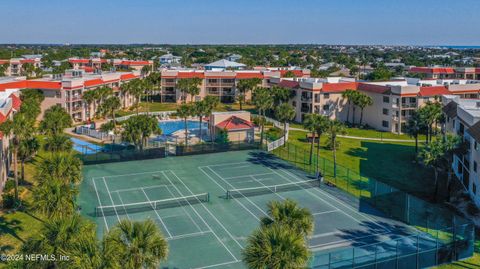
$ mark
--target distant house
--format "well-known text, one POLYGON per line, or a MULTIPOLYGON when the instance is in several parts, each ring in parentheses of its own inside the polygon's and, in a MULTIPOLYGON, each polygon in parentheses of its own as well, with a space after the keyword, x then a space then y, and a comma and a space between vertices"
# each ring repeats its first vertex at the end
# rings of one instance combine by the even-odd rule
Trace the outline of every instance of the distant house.
POLYGON ((242 56, 237 54, 233 54, 229 56, 228 55, 227 60, 234 62, 238 62, 242 57, 242 56))
POLYGON ((234 62, 224 59, 221 60, 217 61, 211 63, 204 66, 205 70, 218 70, 237 69, 235 70, 242 69, 243 69, 247 66, 244 64, 234 62))
POLYGON ((161 65, 172 64, 179 64, 181 61, 182 57, 178 56, 174 56, 173 54, 166 54, 159 57, 159 62, 161 65))

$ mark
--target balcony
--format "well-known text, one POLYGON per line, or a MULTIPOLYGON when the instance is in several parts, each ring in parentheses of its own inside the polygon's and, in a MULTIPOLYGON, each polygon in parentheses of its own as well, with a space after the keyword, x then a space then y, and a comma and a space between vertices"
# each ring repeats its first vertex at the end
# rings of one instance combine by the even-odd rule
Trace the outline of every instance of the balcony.
POLYGON ((219 95, 220 93, 220 91, 216 90, 209 90, 208 89, 207 94, 212 95, 219 95))
POLYGON ((312 98, 310 97, 305 96, 301 96, 301 101, 307 102, 311 102, 312 100, 312 98))
POLYGON ((306 107, 306 105, 302 105, 301 108, 301 112, 306 113, 310 113, 311 109, 311 107, 307 105, 306 107))
POLYGON ((402 103, 402 108, 417 108, 417 103, 402 103))

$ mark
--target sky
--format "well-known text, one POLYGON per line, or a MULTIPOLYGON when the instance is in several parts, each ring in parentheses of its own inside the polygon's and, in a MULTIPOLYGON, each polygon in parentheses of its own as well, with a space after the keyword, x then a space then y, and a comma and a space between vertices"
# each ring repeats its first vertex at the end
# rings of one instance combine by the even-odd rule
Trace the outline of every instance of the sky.
POLYGON ((164 44, 340 44, 363 45, 374 44, 397 45, 480 45, 480 35, 478 31, 480 23, 480 0, 300 0, 107 0, 83 0, 77 1, 55 0, 0 0, 0 43, 25 43, 120 44, 147 43, 164 44))

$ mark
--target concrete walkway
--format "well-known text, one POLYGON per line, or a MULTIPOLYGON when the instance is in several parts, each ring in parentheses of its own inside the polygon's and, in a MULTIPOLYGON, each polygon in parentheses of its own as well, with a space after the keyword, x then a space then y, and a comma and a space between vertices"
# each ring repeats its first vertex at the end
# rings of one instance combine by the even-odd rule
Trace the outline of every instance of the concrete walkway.
MULTIPOLYGON (((388 142, 398 142, 415 143, 415 140, 407 139, 393 139, 381 138, 363 137, 344 135, 338 135, 338 137, 350 139, 363 140, 375 141, 388 142)), ((289 130, 295 131, 308 132, 307 130, 303 129, 290 127, 289 130)))

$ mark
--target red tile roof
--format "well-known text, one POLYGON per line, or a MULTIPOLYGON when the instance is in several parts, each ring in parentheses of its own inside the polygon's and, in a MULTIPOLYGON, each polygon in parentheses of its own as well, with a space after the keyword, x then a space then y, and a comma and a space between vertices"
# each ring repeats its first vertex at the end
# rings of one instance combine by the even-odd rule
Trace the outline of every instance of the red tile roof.
POLYGON ((90 60, 88 59, 70 59, 69 62, 72 63, 89 63, 90 60))
POLYGON ((283 81, 280 81, 279 85, 280 87, 291 88, 295 88, 299 86, 299 82, 297 81, 285 80, 281 80, 283 81))
POLYGON ((10 60, 0 60, 0 64, 10 63, 10 60))
POLYGON ((196 78, 194 77, 200 78, 204 78, 205 76, 203 72, 178 72, 176 78, 180 78, 178 79, 185 78, 196 78))
POLYGON ((16 96, 18 95, 12 94, 11 93, 10 97, 12 100, 12 105, 13 109, 17 110, 18 112, 19 110, 22 102, 20 98, 20 97, 16 96))
POLYGON ((148 61, 123 61, 119 64, 124 65, 147 65, 152 64, 148 61))
POLYGON ((247 72, 242 72, 240 73, 236 73, 236 74, 235 78, 239 79, 243 79, 258 78, 263 79, 264 77, 264 75, 262 73, 258 72, 253 73, 247 72))
POLYGON ((278 70, 279 73, 280 71, 280 75, 281 77, 285 76, 285 74, 289 72, 293 73, 296 77, 303 77, 304 75, 303 71, 301 70, 278 70))
POLYGON ((390 89, 390 87, 381 85, 367 84, 363 83, 359 83, 357 89, 360 90, 370 92, 379 93, 383 94, 389 91, 390 89))
POLYGON ((95 86, 104 84, 104 81, 101 79, 91 79, 93 80, 88 80, 84 82, 84 86, 87 87, 95 86))
POLYGON ((343 92, 349 89, 354 90, 356 90, 358 87, 358 83, 356 82, 342 82, 338 83, 324 83, 322 87, 322 92, 328 93, 343 92))
POLYGON ((120 79, 123 80, 128 80, 133 79, 138 77, 131 73, 127 73, 129 74, 125 74, 121 75, 120 79))
POLYGON ((20 63, 24 64, 22 63, 35 63, 35 60, 33 59, 21 59, 20 62, 20 63))
POLYGON ((24 82, 26 83, 26 84, 25 88, 48 89, 61 89, 62 87, 61 82, 57 81, 42 81, 28 80, 24 82))
POLYGON ((412 67, 409 72, 420 73, 440 74, 453 74, 455 73, 454 68, 448 67, 412 67))
POLYGON ((424 97, 441 95, 445 94, 449 94, 451 93, 446 87, 442 86, 431 86, 429 87, 420 87, 420 89, 419 96, 424 97))
POLYGON ((239 130, 250 129, 254 127, 253 123, 235 116, 231 116, 231 117, 217 124, 216 127, 219 128, 227 130, 239 130))

